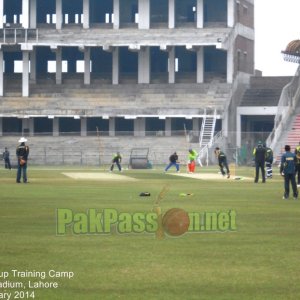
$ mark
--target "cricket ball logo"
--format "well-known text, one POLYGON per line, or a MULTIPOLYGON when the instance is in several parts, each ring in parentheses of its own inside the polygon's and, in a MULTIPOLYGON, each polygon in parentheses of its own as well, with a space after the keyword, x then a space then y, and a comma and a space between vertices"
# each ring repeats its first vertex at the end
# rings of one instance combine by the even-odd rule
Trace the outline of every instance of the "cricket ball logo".
POLYGON ((156 232, 156 238, 160 240, 165 238, 165 233, 171 236, 178 236, 182 235, 188 231, 190 223, 190 221, 188 213, 182 209, 178 208, 174 208, 170 209, 163 215, 161 209, 160 204, 163 199, 169 190, 169 185, 165 185, 159 194, 154 204, 153 211, 157 214, 157 218, 158 228, 156 232))

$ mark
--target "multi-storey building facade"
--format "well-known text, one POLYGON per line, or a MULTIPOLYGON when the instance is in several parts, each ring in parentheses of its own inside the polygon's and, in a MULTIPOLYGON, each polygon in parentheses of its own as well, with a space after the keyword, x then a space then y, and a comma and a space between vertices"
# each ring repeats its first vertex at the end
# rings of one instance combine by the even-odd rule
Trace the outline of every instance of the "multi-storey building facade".
POLYGON ((55 136, 70 132, 84 136, 98 128, 112 136, 123 130, 134 135, 145 135, 150 131, 160 132, 170 136, 174 130, 182 130, 184 125, 188 130, 199 132, 202 119, 208 115, 214 115, 217 120, 217 128, 228 128, 228 108, 231 101, 233 84, 239 73, 251 76, 254 72, 254 0, 69 0, 0 0, 0 135, 14 132, 34 135, 47 132, 55 136))

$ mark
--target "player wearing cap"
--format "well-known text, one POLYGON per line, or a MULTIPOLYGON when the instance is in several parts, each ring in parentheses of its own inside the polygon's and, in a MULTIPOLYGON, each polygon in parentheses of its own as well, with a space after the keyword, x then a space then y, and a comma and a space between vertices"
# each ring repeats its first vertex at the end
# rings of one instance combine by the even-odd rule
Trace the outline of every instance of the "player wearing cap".
POLYGON ((29 182, 27 180, 27 164, 29 153, 29 147, 26 145, 25 144, 27 141, 27 139, 23 137, 21 137, 18 142, 20 143, 16 150, 16 154, 18 163, 18 167, 17 174, 16 182, 19 183, 21 182, 21 177, 23 174, 23 182, 25 183, 29 182))
POLYGON ((288 199, 289 197, 289 184, 291 183, 293 191, 293 195, 294 199, 298 199, 298 192, 295 178, 296 166, 296 155, 289 150, 291 150, 289 145, 285 145, 285 151, 286 151, 282 156, 281 160, 280 171, 281 175, 284 176, 284 184, 285 190, 284 194, 283 199, 288 199))
POLYGON ((253 153, 255 164, 255 178, 254 182, 257 183, 258 183, 259 177, 259 169, 261 170, 262 176, 262 183, 265 183, 265 165, 266 151, 266 147, 265 149, 260 141, 259 140, 257 147, 254 148, 253 153))

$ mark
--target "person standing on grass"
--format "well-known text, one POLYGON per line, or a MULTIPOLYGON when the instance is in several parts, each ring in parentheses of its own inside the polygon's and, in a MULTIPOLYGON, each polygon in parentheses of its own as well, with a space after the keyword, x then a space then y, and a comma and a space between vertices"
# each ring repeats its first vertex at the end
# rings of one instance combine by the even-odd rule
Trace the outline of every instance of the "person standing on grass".
POLYGON ((220 169, 221 172, 224 177, 225 175, 226 174, 227 174, 227 178, 230 178, 230 173, 227 161, 227 158, 225 154, 221 151, 219 147, 216 147, 214 152, 217 158, 218 158, 218 162, 220 169), (225 166, 226 172, 225 174, 224 168, 225 166))
POLYGON ((166 166, 165 171, 166 173, 170 167, 174 166, 176 167, 176 171, 179 172, 179 167, 178 156, 176 152, 175 152, 169 157, 169 161, 170 161, 168 165, 166 166))
POLYGON ((295 153, 292 153, 289 145, 285 145, 285 150, 286 152, 281 156, 280 174, 285 177, 284 178, 284 190, 285 188, 283 199, 288 199, 290 190, 289 185, 291 183, 293 194, 294 199, 298 199, 298 192, 295 178, 296 170, 296 157, 295 153))
POLYGON ((265 157, 266 164, 265 162, 266 170, 266 178, 272 178, 272 170, 273 156, 273 152, 271 148, 267 147, 265 143, 264 142, 263 146, 266 150, 266 159, 265 157))
POLYGON ((260 141, 259 140, 257 147, 253 149, 253 154, 255 162, 255 168, 256 166, 255 173, 255 178, 254 182, 257 183, 258 183, 259 177, 259 170, 261 170, 262 176, 262 183, 265 183, 265 165, 266 151, 266 147, 265 149, 260 141))
POLYGON ((7 147, 5 147, 5 151, 3 153, 3 158, 5 165, 5 169, 7 169, 11 170, 10 155, 10 154, 7 147))
POLYGON ((117 152, 117 153, 113 155, 112 164, 110 170, 112 172, 114 168, 115 163, 116 164, 120 172, 122 171, 121 165, 122 157, 120 153, 121 152, 117 152))
POLYGON ((16 152, 18 164, 17 175, 16 182, 19 183, 21 182, 21 176, 23 173, 23 182, 25 183, 29 182, 27 180, 27 164, 29 153, 29 147, 26 145, 25 144, 27 141, 27 139, 23 137, 21 137, 19 141, 20 145, 17 147, 16 152))
POLYGON ((196 161, 198 157, 198 153, 194 150, 190 148, 189 150, 188 159, 188 171, 189 173, 193 173, 195 172, 196 162, 196 161))
POLYGON ((297 185, 300 186, 300 141, 298 147, 297 145, 295 149, 296 161, 296 173, 297 181, 297 185))

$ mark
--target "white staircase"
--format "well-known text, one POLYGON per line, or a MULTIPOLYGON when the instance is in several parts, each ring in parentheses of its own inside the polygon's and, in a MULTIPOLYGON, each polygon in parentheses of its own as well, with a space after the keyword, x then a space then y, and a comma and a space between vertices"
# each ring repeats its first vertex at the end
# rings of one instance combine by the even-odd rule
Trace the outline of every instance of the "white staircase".
POLYGON ((201 129, 200 133, 199 142, 200 149, 204 147, 209 144, 212 140, 214 136, 215 127, 216 123, 216 110, 214 110, 214 114, 212 115, 206 115, 205 113, 205 116, 202 121, 201 129))
MULTIPOLYGON (((199 139, 199 149, 200 147, 199 156, 199 164, 201 164, 201 160, 204 156, 205 154, 208 158, 208 150, 212 145, 214 140, 214 136, 215 128, 217 117, 216 110, 214 110, 214 114, 212 115, 206 115, 205 113, 205 116, 202 121, 201 129, 199 139)), ((207 164, 208 163, 208 159, 206 159, 207 164)))

